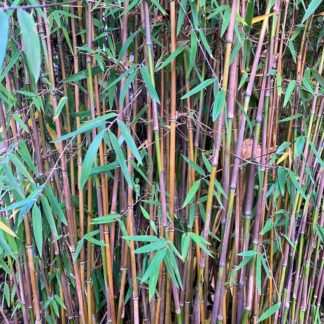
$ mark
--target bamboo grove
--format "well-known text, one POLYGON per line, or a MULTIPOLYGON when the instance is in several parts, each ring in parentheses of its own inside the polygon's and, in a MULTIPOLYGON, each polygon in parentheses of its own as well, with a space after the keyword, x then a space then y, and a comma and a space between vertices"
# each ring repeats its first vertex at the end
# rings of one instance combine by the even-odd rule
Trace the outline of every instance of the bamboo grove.
POLYGON ((0 309, 1 323, 320 323, 323 315, 324 263, 324 195, 323 153, 324 143, 323 121, 324 93, 323 8, 320 0, 196 0, 118 0, 78 1, 10 0, 1 2, 0 13, 0 309))

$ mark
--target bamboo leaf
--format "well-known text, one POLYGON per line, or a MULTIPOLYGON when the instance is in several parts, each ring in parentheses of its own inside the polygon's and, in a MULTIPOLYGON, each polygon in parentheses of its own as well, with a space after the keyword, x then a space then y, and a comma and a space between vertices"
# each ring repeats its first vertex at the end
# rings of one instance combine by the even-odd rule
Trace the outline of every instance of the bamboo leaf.
POLYGON ((42 195, 41 200, 44 211, 45 216, 48 223, 50 227, 55 239, 58 237, 58 234, 54 218, 53 214, 47 199, 44 195, 43 197, 42 195))
POLYGON ((228 8, 228 5, 221 5, 219 6, 214 10, 212 12, 207 18, 209 20, 215 17, 220 14, 227 8, 228 8))
POLYGON ((127 78, 124 84, 123 83, 123 88, 121 90, 119 101, 120 108, 121 106, 122 108, 124 104, 124 100, 126 96, 127 92, 129 89, 131 85, 131 84, 136 76, 137 72, 137 70, 134 70, 127 78))
POLYGON ((223 90, 221 90, 216 93, 213 105, 212 112, 212 120, 215 121, 221 113, 224 106, 226 94, 227 93, 223 90))
POLYGON ((289 101, 292 94, 295 88, 296 82, 293 80, 289 82, 285 95, 284 100, 284 104, 283 106, 285 107, 289 101))
POLYGON ((247 24, 245 28, 246 32, 249 33, 251 29, 253 14, 254 16, 254 0, 248 0, 248 4, 246 13, 245 20, 246 24, 247 24))
POLYGON ((109 132, 109 137, 115 153, 116 154, 116 158, 119 164, 127 182, 130 187, 133 187, 133 182, 128 170, 124 155, 122 150, 115 135, 110 131, 109 132))
POLYGON ((197 180, 192 186, 187 194, 187 195, 183 204, 182 208, 186 208, 184 207, 189 204, 194 197, 200 186, 201 181, 199 180, 197 180))
POLYGON ((198 165, 192 161, 187 158, 187 157, 182 154, 181 155, 186 162, 198 173, 203 176, 205 176, 206 175, 204 170, 198 165))
POLYGON ((135 241, 144 242, 156 242, 160 240, 158 237, 150 235, 135 235, 131 236, 123 236, 123 240, 124 239, 127 241, 131 240, 135 241))
POLYGON ((140 206, 143 216, 148 220, 150 220, 150 216, 148 212, 141 206, 140 206))
POLYGON ((274 15, 274 13, 268 13, 270 14, 260 15, 262 16, 253 17, 252 22, 252 24, 254 24, 264 20, 274 15))
MULTIPOLYGON (((85 69, 68 77, 63 80, 61 80, 65 83, 69 82, 70 83, 75 83, 82 80, 86 79, 88 76, 88 69, 85 69)), ((92 68, 92 75, 94 76, 99 74, 100 72, 101 74, 101 68, 98 66, 96 66, 92 68)))
POLYGON ((169 55, 161 64, 156 67, 156 72, 161 70, 162 69, 166 66, 170 64, 173 59, 175 59, 179 54, 183 52, 184 48, 185 47, 179 47, 169 55))
POLYGON ((36 244, 38 251, 40 256, 42 256, 42 251, 43 233, 43 229, 41 212, 38 206, 36 204, 33 206, 32 213, 32 219, 33 231, 36 244))
POLYGON ((149 0, 155 5, 153 6, 157 7, 160 12, 165 16, 167 16, 167 13, 166 12, 160 4, 158 0, 149 0))
POLYGON ((92 219, 91 223, 96 225, 101 224, 108 224, 114 222, 122 217, 121 216, 121 215, 116 213, 105 216, 102 216, 92 219))
POLYGON ((90 145, 84 159, 81 172, 79 188, 80 192, 84 187, 90 176, 93 164, 97 157, 97 152, 104 135, 104 131, 101 131, 93 140, 90 145))
POLYGON ((156 272, 153 272, 150 278, 149 285, 149 301, 151 301, 153 296, 154 296, 154 294, 156 290, 157 280, 158 282, 159 271, 154 271, 156 272))
POLYGON ((203 90, 213 83, 214 83, 215 79, 216 78, 212 78, 204 81, 189 91, 188 93, 181 97, 182 100, 187 98, 203 90))
POLYGON ((262 256, 258 254, 256 258, 256 279, 258 294, 260 295, 261 293, 262 285, 262 281, 261 264, 261 260, 262 256))
POLYGON ((313 14, 322 2, 322 0, 312 0, 309 5, 304 15, 302 22, 303 23, 313 14))
POLYGON ((137 159, 140 164, 142 164, 142 159, 138 151, 137 147, 133 138, 128 128, 123 121, 119 120, 117 120, 118 125, 120 129, 122 135, 130 149, 135 158, 137 159))
POLYGON ((8 225, 7 225, 2 221, 0 221, 0 229, 6 233, 14 237, 16 237, 16 234, 12 231, 8 225))
POLYGON ((273 225, 273 221, 272 218, 269 218, 263 228, 260 233, 260 235, 263 235, 267 233, 268 231, 272 229, 274 224, 273 225))
POLYGON ((90 121, 83 123, 80 128, 75 131, 72 132, 55 139, 51 142, 55 143, 69 139, 79 134, 81 134, 91 130, 95 128, 102 127, 104 126, 106 120, 117 116, 116 113, 108 113, 108 114, 96 118, 90 121))
POLYGON ((204 33, 200 28, 198 31, 199 35, 204 47, 211 58, 212 57, 213 57, 211 49, 204 33))
POLYGON ((301 117, 304 115, 301 114, 297 114, 281 119, 280 121, 279 119, 279 123, 290 121, 301 117))
POLYGON ((120 62, 122 60, 125 53, 130 45, 133 41, 138 32, 137 30, 136 32, 135 32, 128 37, 119 53, 117 61, 120 62))
POLYGON ((62 97, 59 101, 56 111, 54 115, 53 120, 56 120, 59 116, 62 110, 66 103, 67 99, 67 97, 62 97))
POLYGON ((250 251, 246 251, 236 254, 243 257, 247 257, 254 256, 258 253, 254 250, 248 250, 250 251))
POLYGON ((292 182, 292 183, 296 189, 306 201, 307 198, 304 192, 300 186, 298 182, 294 173, 289 169, 287 169, 289 176, 292 182))
POLYGON ((33 76, 35 82, 37 83, 40 74, 41 60, 41 53, 40 42, 33 16, 22 10, 18 10, 17 16, 18 16, 19 25, 21 30, 23 43, 27 59, 28 65, 33 76))
POLYGON ((190 243, 190 236, 186 235, 184 235, 184 237, 183 241, 181 245, 181 249, 182 259, 185 260, 188 254, 190 243))
POLYGON ((154 242, 143 246, 134 250, 134 253, 137 254, 144 253, 148 253, 154 251, 159 250, 166 247, 167 243, 165 242, 167 241, 161 240, 154 242))
POLYGON ((187 2, 187 0, 181 0, 181 3, 179 7, 179 13, 177 21, 177 26, 176 35, 178 36, 181 30, 181 28, 183 24, 186 12, 187 2))
POLYGON ((142 66, 142 67, 140 70, 143 80, 148 91, 152 100, 156 101, 159 105, 160 103, 160 101, 154 85, 151 80, 148 70, 146 66, 142 66))
POLYGON ((227 6, 224 13, 222 21, 221 30, 221 37, 223 36, 229 25, 231 13, 231 8, 228 6, 227 6))
POLYGON ((195 233, 191 232, 188 233, 188 234, 193 240, 205 253, 211 257, 212 257, 212 255, 209 251, 205 245, 210 244, 209 242, 205 240, 200 236, 195 233))
POLYGON ((1 10, 0 13, 0 31, 1 29, 0 38, 0 72, 2 69, 2 67, 6 52, 7 42, 8 38, 9 24, 9 18, 5 12, 1 10))
POLYGON ((271 307, 266 311, 258 318, 257 323, 261 322, 267 319, 277 312, 277 310, 279 310, 281 304, 279 303, 276 304, 271 307))
POLYGON ((157 252, 143 276, 141 282, 146 282, 147 279, 152 276, 153 273, 159 273, 159 271, 160 265, 166 253, 166 251, 165 249, 157 252))

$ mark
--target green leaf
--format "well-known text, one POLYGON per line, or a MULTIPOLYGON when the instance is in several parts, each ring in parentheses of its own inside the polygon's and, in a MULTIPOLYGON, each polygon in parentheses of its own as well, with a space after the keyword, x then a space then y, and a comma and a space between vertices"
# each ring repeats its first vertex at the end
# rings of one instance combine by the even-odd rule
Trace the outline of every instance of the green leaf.
POLYGON ((127 78, 121 90, 119 98, 119 103, 120 107, 123 107, 124 103, 125 95, 126 97, 127 91, 128 91, 131 84, 136 76, 137 72, 137 70, 134 70, 127 78))
POLYGON ((294 173, 289 169, 287 169, 289 176, 292 182, 292 183, 296 189, 306 201, 307 198, 304 192, 300 186, 298 182, 294 173))
POLYGON ((227 93, 223 90, 216 92, 215 98, 213 103, 212 114, 212 119, 214 122, 221 113, 224 106, 226 94, 227 93))
POLYGON ((197 54, 198 46, 198 41, 197 36, 194 30, 191 33, 190 49, 189 54, 189 66, 187 70, 186 78, 188 79, 191 71, 194 66, 195 66, 195 62, 197 54))
POLYGON ((200 38, 204 46, 204 47, 211 58, 212 56, 213 58, 212 52, 205 35, 204 32, 200 29, 198 30, 200 38))
POLYGON ((219 6, 214 10, 212 12, 207 18, 209 20, 215 17, 221 13, 227 8, 228 8, 228 5, 221 5, 219 6))
POLYGON ((20 174, 23 174, 28 181, 32 183, 34 182, 34 181, 29 173, 23 164, 20 160, 15 154, 11 153, 10 152, 9 157, 11 161, 15 166, 17 170, 20 174))
POLYGON ((188 93, 181 97, 182 100, 187 98, 203 90, 213 83, 214 83, 215 79, 216 78, 211 78, 209 79, 208 79, 199 84, 188 92, 188 93))
POLYGON ((148 220, 150 220, 150 216, 148 212, 143 208, 145 207, 140 206, 143 216, 148 220))
POLYGON ((268 231, 272 229, 274 224, 273 225, 273 221, 272 218, 269 218, 263 228, 260 233, 260 235, 263 235, 267 233, 268 231))
POLYGON ((154 242, 143 246, 134 250, 135 255, 136 254, 141 253, 146 253, 151 252, 157 250, 159 250, 166 247, 167 243, 167 242, 163 240, 159 240, 159 241, 154 242))
POLYGON ((45 216, 48 223, 54 236, 54 238, 55 240, 58 236, 58 234, 54 218, 53 214, 47 199, 45 196, 41 196, 41 200, 44 211, 45 216))
POLYGON ((144 242, 155 242, 161 240, 158 237, 150 235, 135 235, 131 236, 123 236, 123 240, 124 239, 127 241, 131 240, 135 241, 144 242))
POLYGON ((284 122, 290 121, 301 117, 304 115, 301 114, 297 114, 290 116, 283 119, 279 120, 279 123, 284 122))
POLYGON ((8 37, 9 25, 9 18, 5 12, 1 10, 0 13, 0 31, 1 29, 0 38, 0 71, 1 71, 4 59, 6 53, 6 49, 8 37))
POLYGON ((167 16, 167 13, 166 12, 160 4, 158 0, 150 0, 158 9, 164 16, 167 16))
POLYGON ((324 169, 324 162, 320 154, 316 148, 314 144, 310 139, 309 141, 309 145, 310 145, 313 152, 317 160, 321 166, 322 169, 324 169))
POLYGON ((235 266, 235 271, 237 271, 244 267, 246 265, 252 260, 253 256, 248 256, 244 257, 242 261, 241 261, 239 265, 235 266))
POLYGON ((93 129, 93 128, 102 127, 105 125, 105 121, 112 118, 117 116, 117 114, 115 113, 108 113, 107 115, 101 116, 89 121, 82 124, 80 128, 75 131, 72 132, 55 139, 52 141, 53 143, 63 141, 71 138, 79 134, 80 134, 84 133, 93 129))
POLYGON ((17 16, 18 16, 19 25, 21 30, 22 35, 22 39, 27 60, 30 71, 34 77, 34 81, 37 83, 40 74, 41 60, 41 53, 40 42, 33 16, 22 10, 18 10, 17 16))
POLYGON ((261 260, 262 256, 258 254, 256 260, 256 279, 258 294, 260 295, 261 293, 262 285, 261 281, 262 282, 261 264, 261 260))
MULTIPOLYGON (((20 56, 21 55, 19 51, 18 51, 10 58, 9 62, 4 69, 0 76, 0 83, 3 80, 8 73, 12 67, 14 65, 15 65, 20 56)), ((0 67, 0 72, 1 70, 1 65, 0 67)))
POLYGON ((113 162, 106 165, 94 167, 92 168, 90 176, 92 176, 101 173, 108 173, 110 171, 115 170, 118 165, 118 162, 116 161, 113 162))
POLYGON ((228 6, 227 6, 224 13, 222 21, 221 32, 221 37, 223 36, 226 30, 229 25, 231 13, 231 8, 228 6))
POLYGON ((185 260, 189 251, 190 243, 190 236, 184 234, 181 246, 181 249, 182 259, 185 260))
POLYGON ((54 298, 57 303, 63 308, 66 309, 65 305, 61 299, 58 295, 54 295, 54 298))
POLYGON ((125 158, 122 150, 115 135, 110 130, 109 133, 109 137, 115 153, 116 154, 116 158, 119 164, 127 182, 130 187, 133 187, 133 182, 128 170, 125 158))
POLYGON ((166 266, 167 270, 167 271, 170 276, 171 280, 176 286, 176 287, 180 286, 178 284, 177 278, 176 278, 174 270, 172 266, 170 258, 168 254, 169 251, 168 250, 165 256, 163 261, 166 266))
POLYGON ((169 55, 166 60, 159 65, 156 69, 156 71, 158 71, 162 69, 166 66, 170 64, 172 60, 176 58, 184 49, 184 47, 179 47, 169 55))
POLYGON ((151 277, 153 273, 159 273, 159 271, 160 265, 166 253, 166 250, 164 249, 159 251, 158 251, 152 260, 146 271, 143 276, 141 281, 142 283, 146 281, 149 277, 151 277))
POLYGON ((156 272, 153 272, 150 278, 149 283, 149 301, 151 301, 153 296, 154 296, 156 289, 156 287, 159 275, 159 271, 154 271, 156 272))
POLYGON ((122 60, 125 53, 130 45, 133 41, 138 32, 137 30, 136 32, 135 32, 129 36, 123 45, 123 46, 120 51, 118 57, 118 62, 120 62, 122 60))
POLYGON ((82 248, 84 240, 82 238, 77 244, 73 257, 74 262, 75 261, 77 260, 82 248))
POLYGON ((95 245, 102 247, 105 247, 106 245, 105 243, 99 240, 92 237, 88 237, 87 239, 86 237, 86 240, 94 244, 95 245))
POLYGON ((116 79, 115 76, 115 72, 113 69, 110 73, 109 81, 110 81, 108 86, 104 88, 103 92, 101 93, 103 94, 107 91, 111 89, 112 89, 110 93, 111 94, 113 94, 114 93, 113 88, 114 86, 128 75, 132 73, 136 68, 138 66, 134 65, 133 65, 123 73, 116 79))
POLYGON ((52 188, 48 185, 47 185, 44 190, 48 199, 51 204, 51 209, 52 207, 53 212, 55 212, 58 217, 59 221, 66 225, 67 226, 68 224, 64 214, 60 205, 58 201, 53 192, 52 188))
POLYGON ((205 245, 210 244, 210 243, 200 236, 195 233, 191 232, 188 233, 188 234, 199 247, 208 255, 212 257, 211 253, 209 251, 205 245))
POLYGON ((101 224, 108 224, 114 222, 122 217, 121 216, 121 215, 116 213, 105 216, 102 216, 92 219, 91 223, 96 225, 101 224))
POLYGON ((307 9, 304 15, 302 22, 303 23, 313 14, 322 2, 322 0, 312 0, 307 9))
POLYGON ((58 118, 62 110, 66 103, 67 99, 67 97, 63 96, 65 97, 62 97, 59 101, 56 111, 53 118, 54 120, 58 118))
POLYGON ((206 175, 204 170, 198 165, 192 161, 187 158, 187 157, 182 154, 181 154, 184 160, 198 173, 203 176, 205 176, 206 175))
POLYGON ((24 123, 23 121, 17 113, 14 113, 12 117, 23 130, 28 133, 29 132, 28 128, 24 123))
POLYGON ((140 70, 143 80, 148 91, 152 100, 156 101, 159 105, 160 103, 160 101, 154 85, 151 80, 148 70, 146 66, 142 66, 142 67, 140 70))
POLYGON ((187 194, 187 195, 183 204, 182 208, 184 208, 187 204, 191 202, 200 186, 201 180, 197 180, 192 186, 187 194))
POLYGON ((289 82, 285 95, 284 100, 284 104, 283 106, 285 107, 289 101, 292 94, 295 88, 296 82, 293 80, 289 82))
POLYGON ((296 139, 294 149, 295 147, 295 153, 297 157, 301 155, 300 154, 304 151, 305 140, 305 137, 303 136, 298 136, 296 139))
POLYGON ((250 251, 246 251, 236 254, 239 256, 247 257, 254 256, 258 253, 254 250, 248 250, 250 251))
POLYGON ((88 150, 85 156, 82 166, 80 181, 79 188, 80 192, 84 187, 91 173, 92 167, 95 160, 97 156, 97 152, 104 135, 104 131, 101 131, 93 140, 90 145, 88 150))
POLYGON ((296 244, 295 246, 291 240, 290 240, 288 236, 284 234, 283 237, 287 240, 288 244, 292 247, 295 252, 296 250, 296 244))
POLYGON ((281 304, 280 303, 280 302, 276 304, 271 307, 266 311, 258 318, 257 323, 258 323, 265 320, 270 317, 278 311, 276 310, 279 310, 281 304))
POLYGON ((39 255, 42 256, 42 246, 43 232, 42 219, 41 212, 38 206, 36 204, 33 206, 32 213, 32 218, 33 232, 37 248, 39 252, 39 255))
POLYGON ((183 24, 186 12, 187 2, 187 0, 181 0, 181 3, 179 7, 179 13, 177 21, 177 28, 176 32, 177 36, 178 36, 181 30, 181 28, 183 24))
POLYGON ((137 147, 133 138, 128 128, 123 121, 119 120, 117 120, 118 125, 120 129, 122 135, 130 149, 135 158, 137 159, 140 164, 142 164, 142 159, 138 151, 137 147))
POLYGON ((253 14, 254 16, 254 0, 248 0, 248 4, 245 17, 245 21, 247 25, 245 27, 246 32, 249 33, 251 29, 253 14))
POLYGON ((292 40, 290 38, 288 41, 288 47, 291 53, 293 59, 296 64, 296 62, 297 57, 294 45, 292 40))
MULTIPOLYGON (((76 83, 77 82, 86 79, 88 76, 88 69, 85 69, 64 79, 65 80, 61 80, 65 83, 68 82, 72 83, 76 83)), ((92 75, 94 76, 102 72, 100 67, 98 66, 96 66, 92 68, 92 75)))

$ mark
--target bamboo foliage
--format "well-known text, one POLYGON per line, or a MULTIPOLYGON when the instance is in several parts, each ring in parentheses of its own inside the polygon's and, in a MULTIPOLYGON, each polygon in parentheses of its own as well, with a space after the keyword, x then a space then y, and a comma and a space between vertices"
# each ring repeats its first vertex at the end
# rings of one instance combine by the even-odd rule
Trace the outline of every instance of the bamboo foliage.
POLYGON ((324 284, 323 252, 324 226, 323 124, 324 90, 323 14, 320 0, 217 1, 157 0, 107 1, 21 1, 4 1, 0 8, 0 284, 0 314, 3 323, 260 323, 320 323, 323 312, 322 303, 324 284))

